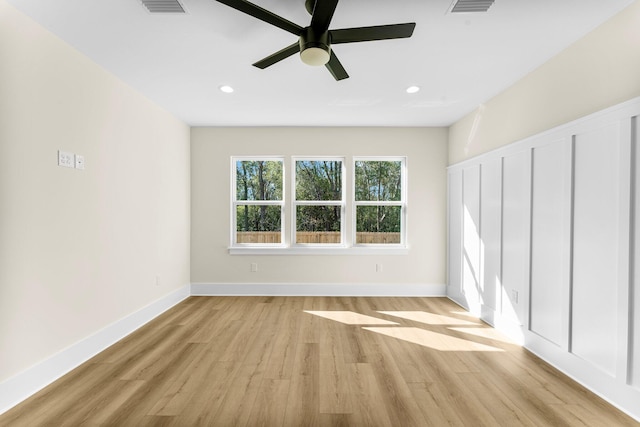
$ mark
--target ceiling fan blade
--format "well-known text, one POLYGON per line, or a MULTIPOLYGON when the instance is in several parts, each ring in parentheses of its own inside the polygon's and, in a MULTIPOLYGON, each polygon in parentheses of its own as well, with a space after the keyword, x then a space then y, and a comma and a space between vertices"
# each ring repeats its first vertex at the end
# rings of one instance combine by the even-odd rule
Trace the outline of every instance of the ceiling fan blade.
POLYGON ((269 23, 293 34, 298 35, 301 33, 303 28, 294 23, 287 20, 271 12, 245 0, 217 0, 217 1, 256 18, 265 22, 269 23))
POLYGON ((351 28, 346 29, 330 30, 330 39, 332 44, 348 43, 357 42, 370 41, 411 37, 416 25, 415 23, 406 23, 402 24, 396 24, 375 26, 351 28))
POLYGON ((344 68, 333 51, 331 51, 330 60, 324 65, 330 72, 337 81, 345 79, 349 77, 349 76, 344 68))
POLYGON ((300 51, 300 46, 298 42, 286 47, 279 51, 271 55, 266 57, 252 65, 259 68, 263 69, 276 63, 300 51))
POLYGON ((311 28, 319 35, 327 31, 334 13, 337 6, 338 0, 316 0, 312 16, 311 24, 311 28))

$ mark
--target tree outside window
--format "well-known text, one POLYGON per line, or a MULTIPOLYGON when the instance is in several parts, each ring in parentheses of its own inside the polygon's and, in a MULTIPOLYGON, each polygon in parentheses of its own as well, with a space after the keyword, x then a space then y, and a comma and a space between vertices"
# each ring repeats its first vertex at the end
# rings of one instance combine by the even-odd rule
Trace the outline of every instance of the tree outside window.
POLYGON ((342 244, 342 239, 344 202, 343 197, 343 161, 331 159, 314 160, 310 159, 297 159, 295 163, 295 239, 295 244, 342 244))
POLYGON ((282 243, 283 195, 283 160, 253 159, 235 159, 235 196, 234 200, 235 212, 235 243, 244 244, 278 244, 282 243))
POLYGON ((357 159, 354 163, 354 183, 356 244, 403 244, 403 221, 404 210, 403 181, 404 159, 392 160, 379 160, 357 159))

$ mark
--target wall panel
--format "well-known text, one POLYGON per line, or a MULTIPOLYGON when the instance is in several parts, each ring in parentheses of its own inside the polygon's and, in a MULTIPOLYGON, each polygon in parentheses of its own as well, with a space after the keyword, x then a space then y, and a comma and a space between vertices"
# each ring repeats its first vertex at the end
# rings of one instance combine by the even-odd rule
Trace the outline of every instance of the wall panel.
POLYGON ((462 211, 463 202, 462 197, 462 170, 450 171, 448 175, 448 224, 449 228, 448 247, 448 283, 447 294, 461 303, 462 291, 462 221, 463 216, 462 211))
POLYGON ((566 202, 566 195, 568 191, 571 165, 569 140, 557 140, 532 149, 532 199, 531 230, 531 279, 530 288, 531 300, 530 329, 558 346, 565 343, 563 327, 566 313, 564 296, 569 285, 568 280, 564 273, 564 267, 569 259, 566 241, 569 237, 566 217, 570 214, 570 204, 566 202))
POLYGON ((481 257, 482 275, 480 283, 481 314, 483 319, 492 324, 494 323, 494 314, 500 305, 501 271, 501 235, 502 217, 501 213, 502 199, 502 158, 489 159, 481 165, 481 201, 480 208, 481 230, 481 257))
POLYGON ((522 324, 524 320, 523 294, 528 278, 527 264, 528 226, 528 215, 530 191, 529 166, 529 157, 528 152, 522 151, 503 157, 503 194, 502 217, 502 305, 501 310, 503 317, 522 324))
POLYGON ((480 166, 478 165, 463 170, 463 252, 462 287, 464 298, 470 311, 479 315, 479 299, 480 277, 481 272, 480 261, 480 166))
POLYGON ((573 244, 573 259, 572 352, 613 376, 616 369, 616 343, 618 283, 618 245, 619 165, 619 125, 615 123, 598 129, 581 133, 575 136, 573 244))

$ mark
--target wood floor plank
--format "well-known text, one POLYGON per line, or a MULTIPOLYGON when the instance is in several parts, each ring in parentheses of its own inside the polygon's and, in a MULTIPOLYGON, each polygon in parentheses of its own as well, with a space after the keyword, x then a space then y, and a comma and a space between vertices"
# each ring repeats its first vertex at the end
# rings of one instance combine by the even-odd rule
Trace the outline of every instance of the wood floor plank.
POLYGON ((282 303, 280 306, 276 333, 273 338, 271 353, 267 366, 265 368, 265 378, 274 379, 290 379, 293 367, 294 359, 297 346, 300 328, 299 315, 301 308, 297 309, 282 303))
POLYGON ((343 325, 327 320, 327 324, 323 326, 323 333, 321 334, 319 346, 319 369, 322 374, 319 379, 319 412, 327 414, 343 414, 352 413, 353 409, 352 405, 350 383, 351 383, 350 370, 344 361, 343 354, 343 343, 340 338, 339 329, 344 329, 343 325))
POLYGON ((0 427, 79 426, 275 426, 489 426, 639 426, 637 422, 524 349, 493 333, 489 326, 468 315, 446 298, 272 297, 190 297, 1 416, 0 427), (375 327, 363 323, 377 320, 388 321, 375 327))
POLYGON ((232 362, 215 362, 204 374, 195 389, 196 391, 189 394, 189 399, 184 402, 179 417, 176 417, 183 426, 201 426, 215 425, 216 415, 223 403, 228 388, 232 383, 236 372, 240 366, 232 362))
POLYGON ((284 426, 296 427, 301 425, 316 426, 320 424, 319 397, 319 379, 320 375, 319 364, 319 344, 315 343, 303 343, 297 347, 296 360, 293 369, 285 414, 284 426))
POLYGON ((262 383, 263 378, 263 374, 260 368, 249 364, 244 364, 233 376, 231 381, 228 382, 225 392, 224 399, 218 411, 214 417, 216 423, 225 426, 244 426, 248 424, 250 415, 262 383))
POLYGON ((384 337, 369 331, 365 331, 367 339, 364 343, 377 384, 384 397, 384 406, 393 425, 412 426, 420 426, 425 424, 423 416, 407 384, 404 380, 395 360, 388 346, 395 344, 384 337))
POLYGON ((353 413, 354 425, 389 427, 393 426, 385 407, 385 397, 379 387, 371 364, 365 363, 350 364, 353 395, 353 401, 356 408, 353 413))
POLYGON ((140 380, 132 381, 118 380, 120 381, 108 384, 99 398, 90 400, 84 399, 81 400, 82 404, 81 410, 74 413, 73 416, 68 416, 60 419, 60 426, 76 426, 85 424, 100 425, 104 425, 114 412, 118 410, 123 404, 134 396, 146 382, 140 380))
POLYGON ((458 415, 458 409, 451 404, 447 404, 439 388, 432 384, 412 382, 409 386, 416 400, 420 402, 420 406, 427 424, 425 425, 434 427, 447 426, 465 426, 462 420, 458 415))
POLYGON ((249 415, 247 426, 265 427, 278 426, 282 426, 284 423, 288 396, 290 388, 290 380, 264 378, 259 388, 256 399, 249 415))
MULTIPOLYGON (((459 373, 458 375, 468 392, 467 396, 477 402, 485 408, 492 418, 486 425, 495 425, 501 423, 508 425, 529 426, 536 426, 536 423, 523 412, 522 409, 512 402, 507 395, 501 392, 501 390, 495 390, 491 393, 486 393, 486 387, 483 381, 482 376, 477 373, 459 373)), ((478 415, 475 411, 473 415, 478 415)))

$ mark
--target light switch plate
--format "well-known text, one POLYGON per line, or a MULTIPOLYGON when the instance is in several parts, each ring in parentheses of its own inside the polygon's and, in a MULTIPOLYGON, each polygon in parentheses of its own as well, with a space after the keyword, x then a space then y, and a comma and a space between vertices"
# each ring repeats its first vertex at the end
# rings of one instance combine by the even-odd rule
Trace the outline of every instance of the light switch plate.
POLYGON ((85 162, 84 157, 85 156, 76 154, 75 157, 75 168, 77 169, 84 170, 85 168, 85 162))

